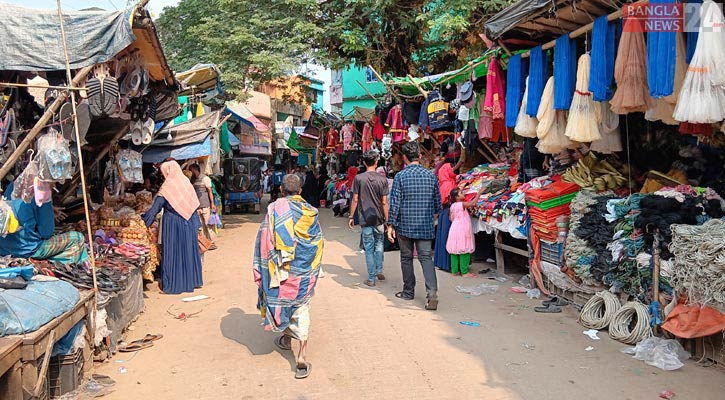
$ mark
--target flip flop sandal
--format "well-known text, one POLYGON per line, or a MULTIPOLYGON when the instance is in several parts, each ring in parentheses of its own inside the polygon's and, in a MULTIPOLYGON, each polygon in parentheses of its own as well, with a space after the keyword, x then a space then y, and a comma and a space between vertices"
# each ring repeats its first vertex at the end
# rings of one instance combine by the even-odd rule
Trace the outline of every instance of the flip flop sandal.
POLYGON ((139 146, 143 144, 144 138, 144 127, 140 121, 134 121, 131 125, 131 136, 133 144, 139 146))
POLYGON ((153 120, 149 117, 143 124, 143 139, 142 144, 146 145, 150 144, 152 142, 155 124, 153 120))
POLYGON ((144 338, 131 342, 131 344, 138 343, 149 343, 163 338, 163 334, 147 334, 144 338))
POLYGON ((395 297, 403 300, 410 301, 414 300, 414 296, 408 295, 401 291, 395 294, 395 297))
POLYGON ((97 117, 104 117, 104 109, 103 105, 102 96, 103 96, 101 87, 102 87, 100 78, 95 77, 88 80, 86 84, 86 88, 88 93, 87 101, 89 105, 90 111, 92 116, 97 117))
POLYGON ((551 304, 547 305, 549 306, 541 307, 535 307, 534 310, 535 312, 544 313, 561 313, 562 309, 558 306, 551 304))
POLYGON ((274 340, 274 344, 280 349, 284 351, 288 351, 291 350, 291 346, 289 346, 283 343, 282 340, 284 338, 284 334, 283 336, 276 337, 274 340))
POLYGON ((311 370, 311 365, 308 361, 304 363, 297 363, 296 368, 295 379, 303 379, 307 378, 310 374, 311 370))
POLYGON ((86 135, 89 129, 91 122, 91 115, 90 108, 88 102, 85 101, 78 103, 76 109, 79 133, 81 145, 87 144, 86 135))
POLYGON ((60 121, 60 130, 63 137, 67 140, 71 142, 75 141, 74 125, 73 120, 72 105, 69 101, 62 104, 58 113, 58 117, 60 121))
POLYGON ((149 348, 154 346, 153 342, 146 342, 142 343, 131 343, 125 346, 122 346, 118 348, 119 353, 120 352, 133 352, 149 348))
POLYGON ((109 116, 115 113, 120 98, 119 95, 119 88, 118 81, 113 77, 107 77, 102 81, 103 103, 103 108, 105 115, 109 116))
POLYGON ((543 301, 542 303, 545 307, 550 305, 559 306, 565 306, 569 304, 569 302, 565 299, 557 297, 554 297, 549 300, 543 301))
POLYGON ((94 380, 103 386, 112 386, 116 384, 116 381, 106 375, 96 374, 92 374, 92 379, 94 380))

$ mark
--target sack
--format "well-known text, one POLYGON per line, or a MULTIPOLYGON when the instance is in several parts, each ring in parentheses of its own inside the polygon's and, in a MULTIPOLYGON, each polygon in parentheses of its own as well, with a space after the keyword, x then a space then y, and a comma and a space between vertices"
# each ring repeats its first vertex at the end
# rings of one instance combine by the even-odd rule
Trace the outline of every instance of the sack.
POLYGON ((213 243, 202 233, 204 232, 199 232, 198 236, 198 240, 199 250, 202 255, 213 247, 213 243))

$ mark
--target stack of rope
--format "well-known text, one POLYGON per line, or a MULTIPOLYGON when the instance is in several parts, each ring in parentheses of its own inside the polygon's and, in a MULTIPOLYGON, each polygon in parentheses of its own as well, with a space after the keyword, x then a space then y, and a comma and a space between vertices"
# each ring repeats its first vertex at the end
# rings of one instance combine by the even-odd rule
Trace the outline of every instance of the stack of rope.
POLYGON ((615 295, 608 291, 601 291, 592 296, 582 309, 580 314, 579 321, 581 325, 587 328, 600 330, 608 327, 615 315, 622 306, 615 295))
POLYGON ((590 274, 589 267, 597 256, 596 251, 588 246, 586 240, 577 236, 575 233, 581 225, 581 220, 588 211, 590 206, 596 204, 596 195, 592 192, 580 191, 571 202, 570 207, 571 211, 569 231, 566 242, 565 260, 567 268, 575 271, 576 275, 587 285, 594 285, 598 283, 590 274))
POLYGON ((638 302, 629 302, 622 306, 619 310, 613 317, 609 326, 609 333, 611 338, 627 344, 635 344, 652 336, 653 333, 649 323, 648 307, 643 304, 638 302))
POLYGON ((674 255, 674 268, 672 282, 676 291, 685 293, 689 302, 705 305, 714 305, 721 308, 725 308, 725 221, 718 219, 711 219, 700 226, 682 225, 675 224, 671 226, 672 238, 669 248, 674 255))

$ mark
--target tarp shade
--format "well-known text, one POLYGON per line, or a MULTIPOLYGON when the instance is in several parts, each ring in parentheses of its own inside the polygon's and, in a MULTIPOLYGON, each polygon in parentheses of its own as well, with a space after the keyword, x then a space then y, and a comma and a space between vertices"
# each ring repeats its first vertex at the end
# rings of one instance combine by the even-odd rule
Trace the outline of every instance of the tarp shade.
POLYGON ((211 138, 207 135, 203 142, 177 146, 150 146, 143 151, 143 163, 158 163, 162 162, 168 158, 172 158, 176 160, 184 160, 212 155, 211 142, 211 138))
MULTIPOLYGON (((0 25, 0 47, 2 51, 0 58, 0 70, 39 71, 65 70, 66 64, 57 10, 36 10, 0 3, 0 14, 2 18, 0 25)), ((71 70, 109 61, 136 40, 130 24, 130 10, 110 12, 104 11, 63 11, 71 70)))
POLYGON ((260 132, 265 132, 269 131, 269 127, 260 120, 243 104, 238 102, 231 101, 226 103, 227 109, 236 118, 248 125, 254 128, 260 132))
POLYGON ((193 93, 199 94, 211 89, 215 88, 219 85, 220 79, 220 72, 217 66, 213 64, 198 64, 190 69, 176 74, 176 78, 179 82, 181 86, 180 95, 189 95, 193 93))
POLYGON ((504 33, 535 13, 547 7, 552 7, 552 0, 521 0, 496 14, 484 24, 486 34, 488 38, 495 40, 502 36, 504 33))
POLYGON ((187 121, 163 129, 157 133, 155 138, 150 145, 155 146, 177 146, 196 143, 200 142, 206 139, 214 129, 218 127, 220 121, 221 109, 187 121), (171 139, 168 138, 170 133, 171 139))

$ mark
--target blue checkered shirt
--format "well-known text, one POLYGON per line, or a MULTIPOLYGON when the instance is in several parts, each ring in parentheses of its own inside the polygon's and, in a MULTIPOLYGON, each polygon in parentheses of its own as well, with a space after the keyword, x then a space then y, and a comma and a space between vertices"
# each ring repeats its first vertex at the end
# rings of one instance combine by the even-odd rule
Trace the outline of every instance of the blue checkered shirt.
POLYGON ((388 224, 394 226, 397 234, 411 239, 431 239, 435 238, 434 221, 434 215, 440 210, 441 202, 438 181, 434 174, 417 164, 411 164, 395 176, 390 196, 390 206, 388 224))

